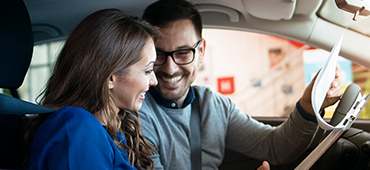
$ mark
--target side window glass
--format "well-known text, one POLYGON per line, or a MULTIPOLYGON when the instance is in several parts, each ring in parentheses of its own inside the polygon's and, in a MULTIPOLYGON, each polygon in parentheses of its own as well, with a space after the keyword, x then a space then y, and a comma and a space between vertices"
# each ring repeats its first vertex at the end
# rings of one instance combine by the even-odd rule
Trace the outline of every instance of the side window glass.
MULTIPOLYGON (((305 88, 323 65, 330 52, 286 39, 262 34, 239 31, 219 29, 204 29, 203 36, 207 43, 204 61, 200 68, 195 84, 204 85, 227 96, 237 104, 238 108, 246 113, 256 117, 287 117, 303 93, 305 88)), ((338 62, 345 77, 343 83, 344 89, 351 83, 357 83, 363 90, 362 94, 369 94, 370 88, 370 80, 367 80, 369 70, 362 66, 351 62, 350 60, 340 57, 338 62)), ((358 118, 370 119, 370 111, 366 112, 366 107, 358 118)), ((335 106, 327 108, 325 117, 330 118, 334 112, 335 106)))
POLYGON ((58 41, 56 42, 47 43, 34 46, 33 57, 28 71, 22 85, 18 90, 21 99, 34 103, 35 103, 38 96, 45 87, 47 81, 52 71, 53 65, 65 41, 58 41))
MULTIPOLYGON (((210 29, 206 28, 203 32, 203 36, 207 42, 206 52, 204 60, 194 84, 208 86, 213 90, 222 93, 236 103, 237 107, 246 113, 256 117, 287 117, 302 94, 305 88, 324 63, 329 52, 321 49, 313 48, 297 42, 273 36, 249 32, 219 29, 210 29)), ((33 58, 28 72, 22 85, 18 91, 21 99, 31 102, 36 103, 37 97, 45 87, 47 81, 52 71, 53 65, 65 41, 54 42, 37 45, 34 48, 33 58)), ((370 94, 370 74, 369 70, 362 66, 344 58, 339 58, 338 62, 345 77, 343 90, 351 83, 357 83, 362 89, 361 94, 370 94)), ((370 119, 370 107, 366 105, 360 114, 359 119, 370 119)), ((335 106, 327 108, 325 118, 330 118, 335 108, 335 106)), ((0 89, 0 93, 11 94, 6 89, 0 89)))

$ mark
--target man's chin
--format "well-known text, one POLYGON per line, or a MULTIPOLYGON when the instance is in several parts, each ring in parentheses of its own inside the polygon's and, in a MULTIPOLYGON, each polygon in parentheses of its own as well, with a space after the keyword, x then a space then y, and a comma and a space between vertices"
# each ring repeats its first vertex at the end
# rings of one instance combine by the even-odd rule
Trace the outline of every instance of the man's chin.
POLYGON ((174 91, 169 91, 163 92, 163 91, 159 93, 163 96, 161 97, 163 97, 168 100, 175 101, 176 101, 182 96, 178 95, 180 94, 174 91))
POLYGON ((171 89, 173 88, 159 88, 157 85, 156 89, 161 95, 164 98, 171 101, 175 101, 180 98, 181 98, 180 92, 179 92, 177 88, 171 89))

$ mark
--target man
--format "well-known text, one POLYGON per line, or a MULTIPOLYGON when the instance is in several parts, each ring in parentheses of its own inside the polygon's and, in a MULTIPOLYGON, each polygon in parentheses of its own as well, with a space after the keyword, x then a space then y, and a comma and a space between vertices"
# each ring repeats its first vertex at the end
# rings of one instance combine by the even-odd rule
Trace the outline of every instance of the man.
MULTIPOLYGON (((201 169, 217 169, 223 160, 225 148, 231 149, 258 160, 266 160, 272 164, 283 164, 291 162, 307 148, 317 128, 316 120, 312 109, 310 100, 312 84, 307 87, 304 94, 287 120, 281 126, 273 127, 261 123, 239 110, 231 100, 224 96, 205 87, 197 86, 191 86, 197 75, 199 66, 203 61, 207 42, 202 37, 202 24, 200 16, 194 5, 182 0, 160 0, 148 6, 144 12, 143 17, 152 24, 159 27, 163 35, 156 43, 157 57, 154 68, 159 83, 155 88, 151 88, 147 94, 142 107, 139 113, 142 126, 142 132, 149 142, 158 148, 158 152, 151 157, 155 164, 156 169, 181 170, 192 169, 191 156, 191 132, 190 122, 191 114, 195 112, 200 115, 201 139, 201 169)), ((337 74, 323 106, 329 106, 336 102, 341 94, 341 78, 340 69, 337 67, 337 74)), ((268 168, 268 164, 264 163, 262 168, 268 168)))

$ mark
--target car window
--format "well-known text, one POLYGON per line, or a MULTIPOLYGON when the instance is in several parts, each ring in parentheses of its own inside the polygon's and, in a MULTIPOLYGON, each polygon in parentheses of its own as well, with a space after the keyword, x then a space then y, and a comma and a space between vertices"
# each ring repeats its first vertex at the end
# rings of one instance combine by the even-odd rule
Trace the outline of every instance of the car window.
MULTIPOLYGON (((206 52, 204 60, 194 84, 206 86, 225 95, 235 102, 238 108, 246 113, 256 117, 287 117, 308 84, 324 63, 329 52, 321 49, 317 49, 294 41, 278 37, 263 34, 232 30, 204 28, 203 32, 203 36, 206 40, 206 52)), ((34 53, 30 68, 22 85, 19 90, 20 96, 23 100, 35 103, 38 96, 45 85, 52 71, 52 67, 64 41, 52 42, 34 46, 34 53)), ((348 85, 353 82, 359 85, 362 89, 362 94, 368 94, 370 90, 369 70, 344 58, 340 57, 338 62, 345 76, 344 85, 343 90, 348 85)), ((370 110, 365 106, 358 119, 370 119, 370 110)), ((326 109, 325 118, 330 118, 335 108, 335 106, 326 109)))
MULTIPOLYGON (((205 29, 203 35, 207 41, 207 45, 204 64, 202 66, 195 84, 205 85, 231 98, 241 110, 253 116, 260 117, 287 117, 299 98, 303 93, 304 88, 308 85, 319 70, 324 64, 330 52, 320 49, 313 48, 297 42, 286 39, 268 35, 243 31, 237 31, 221 29, 205 29)), ((362 94, 368 94, 370 84, 367 79, 369 72, 366 68, 342 57, 339 57, 338 62, 344 75, 343 90, 351 83, 357 83, 362 89, 362 94)), ((325 118, 330 118, 334 111, 335 105, 326 109, 325 118)), ((359 118, 369 119, 369 117, 364 108, 359 118)))
POLYGON ((34 103, 36 103, 37 98, 41 92, 45 87, 46 83, 52 72, 53 65, 64 43, 64 41, 57 41, 55 42, 46 43, 34 46, 33 54, 31 62, 30 67, 25 77, 24 81, 22 85, 18 90, 21 99, 34 103))

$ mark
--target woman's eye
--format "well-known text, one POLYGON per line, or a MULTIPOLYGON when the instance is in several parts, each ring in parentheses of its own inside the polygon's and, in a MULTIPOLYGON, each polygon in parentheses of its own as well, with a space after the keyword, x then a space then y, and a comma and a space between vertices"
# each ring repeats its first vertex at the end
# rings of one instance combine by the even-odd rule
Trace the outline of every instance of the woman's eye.
POLYGON ((152 69, 150 70, 145 71, 145 74, 150 74, 155 70, 152 69))

